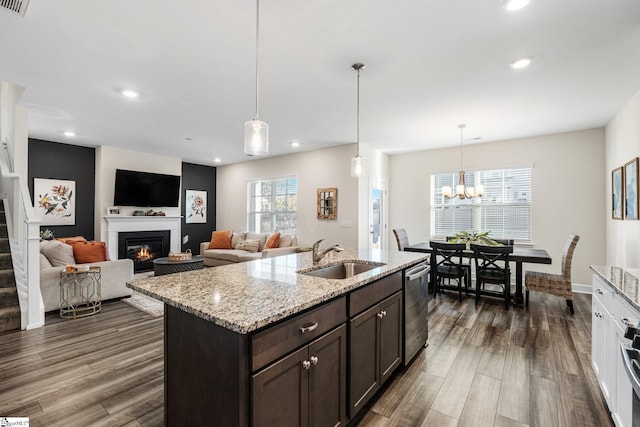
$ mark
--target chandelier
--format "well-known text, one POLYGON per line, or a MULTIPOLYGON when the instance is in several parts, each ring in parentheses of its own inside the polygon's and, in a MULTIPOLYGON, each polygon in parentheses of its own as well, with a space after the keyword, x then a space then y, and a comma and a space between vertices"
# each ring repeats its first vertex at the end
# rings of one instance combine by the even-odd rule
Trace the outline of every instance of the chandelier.
POLYGON ((259 100, 259 13, 259 0, 256 0, 256 75, 255 80, 256 84, 255 105, 256 112, 253 120, 245 122, 244 127, 244 152, 248 155, 253 156, 264 155, 268 154, 269 145, 268 124, 259 120, 258 108, 259 100))
POLYGON ((442 195, 447 199, 453 199, 457 197, 462 200, 466 199, 470 199, 474 197, 481 197, 484 193, 484 185, 479 184, 475 187, 467 187, 465 181, 465 173, 463 165, 463 130, 466 126, 464 123, 457 126, 460 130, 460 161, 461 165, 459 173, 459 181, 456 187, 456 193, 453 195, 451 186, 442 186, 442 195))

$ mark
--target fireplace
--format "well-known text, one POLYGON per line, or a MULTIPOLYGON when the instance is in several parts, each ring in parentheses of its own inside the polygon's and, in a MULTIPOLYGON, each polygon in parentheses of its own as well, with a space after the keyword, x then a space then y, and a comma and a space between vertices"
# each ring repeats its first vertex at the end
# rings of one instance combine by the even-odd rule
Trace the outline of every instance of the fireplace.
POLYGON ((118 232, 118 259, 132 259, 134 262, 134 273, 153 270, 153 260, 162 257, 168 256, 170 245, 170 240, 171 230, 160 230, 156 231, 118 232))

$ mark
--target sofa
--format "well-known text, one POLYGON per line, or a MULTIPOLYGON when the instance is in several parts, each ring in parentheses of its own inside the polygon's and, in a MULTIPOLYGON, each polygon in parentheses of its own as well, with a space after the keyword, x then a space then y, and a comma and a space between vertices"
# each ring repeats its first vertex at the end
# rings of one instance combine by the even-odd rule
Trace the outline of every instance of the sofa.
POLYGON ((265 244, 275 233, 230 232, 232 230, 226 230, 230 235, 230 242, 227 244, 217 245, 223 248, 211 248, 211 246, 216 246, 214 243, 216 233, 225 233, 225 231, 221 232, 213 232, 211 241, 200 243, 200 254, 203 258, 203 265, 213 267, 271 257, 290 254, 298 252, 300 248, 297 244, 297 237, 289 235, 279 235, 279 240, 277 247, 265 248, 265 244))
MULTIPOLYGON (((126 286, 126 282, 133 279, 133 261, 129 259, 109 260, 104 242, 89 242, 85 240, 83 246, 91 245, 94 249, 103 251, 102 256, 91 258, 84 257, 77 260, 73 249, 78 245, 69 244, 62 240, 46 240, 40 243, 40 285, 45 311, 46 312, 60 309, 60 272, 68 265, 97 266, 101 268, 101 301, 132 296, 132 290, 126 286), (95 259, 97 261, 84 263, 78 261, 88 260, 95 259)), ((75 254, 79 255, 78 249, 75 254)))

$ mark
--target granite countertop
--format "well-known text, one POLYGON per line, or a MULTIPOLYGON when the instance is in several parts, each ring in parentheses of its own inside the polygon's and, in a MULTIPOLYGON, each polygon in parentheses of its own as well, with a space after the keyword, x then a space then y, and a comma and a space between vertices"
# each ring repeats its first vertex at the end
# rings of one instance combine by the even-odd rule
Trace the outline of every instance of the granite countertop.
POLYGON ((590 269, 612 287, 616 293, 620 294, 624 298, 637 310, 640 311, 640 269, 606 266, 591 265, 590 269))
POLYGON ((180 273, 134 280, 126 283, 129 288, 162 301, 167 304, 241 334, 246 334, 272 323, 336 297, 429 258, 428 254, 394 251, 375 251, 347 249, 340 253, 329 253, 320 264, 326 266, 342 261, 359 260, 385 263, 385 265, 347 279, 327 279, 296 273, 313 267, 311 252, 301 253, 180 273))

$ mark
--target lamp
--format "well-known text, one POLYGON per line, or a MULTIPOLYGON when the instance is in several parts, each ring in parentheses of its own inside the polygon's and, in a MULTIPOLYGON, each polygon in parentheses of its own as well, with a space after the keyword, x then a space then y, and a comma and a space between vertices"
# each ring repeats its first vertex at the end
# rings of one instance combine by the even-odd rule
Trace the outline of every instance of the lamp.
POLYGON ((466 199, 470 199, 474 197, 481 197, 484 193, 484 187, 482 184, 478 184, 476 188, 472 187, 467 187, 465 183, 465 172, 463 166, 463 130, 466 126, 464 123, 457 126, 460 130, 460 159, 461 167, 459 173, 459 181, 456 187, 456 193, 452 195, 452 188, 449 186, 442 186, 442 193, 444 198, 451 199, 457 197, 462 200, 466 199))
POLYGON ((268 124, 259 120, 259 111, 258 107, 259 95, 259 0, 256 0, 256 99, 255 103, 256 109, 255 119, 245 122, 244 127, 244 152, 248 155, 253 156, 264 155, 268 154, 269 139, 268 132, 268 124))
POLYGON ((351 159, 351 177, 361 177, 365 172, 365 159, 359 155, 359 140, 360 118, 360 70, 366 67, 361 63, 356 63, 351 66, 357 73, 357 137, 356 141, 357 145, 357 155, 351 159))

